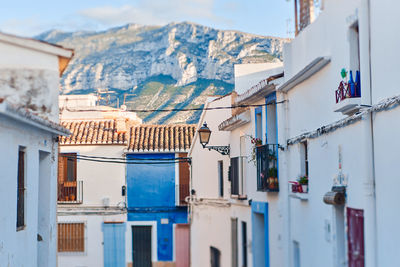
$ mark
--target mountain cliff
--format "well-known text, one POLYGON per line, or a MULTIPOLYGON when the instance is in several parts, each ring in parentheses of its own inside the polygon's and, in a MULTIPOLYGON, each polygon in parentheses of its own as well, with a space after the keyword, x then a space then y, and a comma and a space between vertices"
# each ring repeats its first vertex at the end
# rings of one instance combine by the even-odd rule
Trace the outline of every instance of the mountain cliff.
MULTIPOLYGON (((131 24, 99 32, 63 32, 54 30, 41 34, 35 38, 75 49, 75 55, 61 79, 62 93, 67 94, 76 94, 97 93, 104 97, 103 103, 114 105, 125 103, 129 108, 140 109, 183 108, 197 107, 201 106, 208 95, 216 94, 223 95, 233 90, 233 65, 237 63, 255 63, 280 61, 282 57, 282 48, 287 39, 262 36, 227 30, 219 30, 187 22, 181 23, 172 23, 165 26, 147 26, 131 24)), ((194 122, 199 118, 199 112, 183 112, 157 113, 138 114, 147 122, 155 123, 194 122)))

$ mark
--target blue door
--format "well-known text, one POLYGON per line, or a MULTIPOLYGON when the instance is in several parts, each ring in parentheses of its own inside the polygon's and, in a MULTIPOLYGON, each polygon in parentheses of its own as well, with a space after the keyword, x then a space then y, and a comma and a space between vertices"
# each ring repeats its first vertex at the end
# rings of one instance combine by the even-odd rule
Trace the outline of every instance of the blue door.
POLYGON ((125 233, 126 229, 125 223, 103 223, 104 251, 104 267, 126 267, 125 258, 125 233))
POLYGON ((253 253, 253 267, 270 267, 269 260, 269 237, 268 214, 268 203, 264 202, 258 202, 254 201, 251 203, 252 213, 252 221, 253 253))

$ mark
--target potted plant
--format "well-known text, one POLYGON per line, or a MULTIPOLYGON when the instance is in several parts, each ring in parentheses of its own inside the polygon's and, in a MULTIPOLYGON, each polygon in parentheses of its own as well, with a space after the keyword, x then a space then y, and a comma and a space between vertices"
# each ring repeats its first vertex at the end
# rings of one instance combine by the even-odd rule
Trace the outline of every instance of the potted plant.
POLYGON ((278 185, 277 173, 277 169, 276 167, 272 167, 268 169, 268 172, 267 185, 269 189, 278 189, 279 183, 278 185))
POLYGON ((262 146, 262 140, 259 138, 257 138, 250 136, 251 140, 251 144, 253 145, 252 149, 251 160, 250 158, 249 162, 254 162, 252 163, 256 164, 257 148, 257 147, 262 146))
POLYGON ((298 182, 302 188, 303 193, 307 193, 308 191, 308 176, 304 175, 305 176, 302 176, 298 178, 298 182))

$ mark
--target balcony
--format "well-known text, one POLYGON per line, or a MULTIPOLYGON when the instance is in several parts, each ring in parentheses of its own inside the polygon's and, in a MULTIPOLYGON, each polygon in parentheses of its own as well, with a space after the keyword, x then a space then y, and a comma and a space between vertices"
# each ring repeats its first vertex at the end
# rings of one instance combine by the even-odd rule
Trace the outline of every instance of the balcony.
POLYGON ((266 144, 268 145, 263 145, 256 147, 257 174, 257 191, 275 192, 279 192, 278 172, 277 168, 278 144, 266 144))
POLYGON ((83 201, 83 181, 66 181, 58 184, 58 204, 81 204, 83 201))
POLYGON ((176 203, 177 206, 186 206, 189 204, 184 200, 190 195, 189 192, 189 184, 178 184, 180 185, 176 185, 175 191, 176 203))
POLYGON ((336 104, 334 110, 336 112, 340 112, 346 115, 350 115, 353 114, 359 110, 361 105, 361 90, 359 78, 359 73, 357 70, 356 82, 349 82, 341 81, 338 88, 335 92, 335 96, 336 104))

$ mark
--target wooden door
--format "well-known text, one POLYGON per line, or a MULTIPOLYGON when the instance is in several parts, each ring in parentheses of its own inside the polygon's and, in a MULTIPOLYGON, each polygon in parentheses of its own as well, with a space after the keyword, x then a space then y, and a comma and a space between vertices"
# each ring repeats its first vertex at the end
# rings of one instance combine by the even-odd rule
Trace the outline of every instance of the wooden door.
POLYGON ((190 231, 189 224, 177 224, 175 229, 176 251, 175 260, 176 258, 176 267, 189 267, 190 265, 190 231))
POLYGON ((151 254, 151 226, 132 226, 132 237, 133 267, 152 267, 151 254))
POLYGON ((347 208, 348 235, 348 251, 349 267, 365 267, 364 260, 365 256, 364 247, 364 223, 363 210, 357 209, 347 208))

